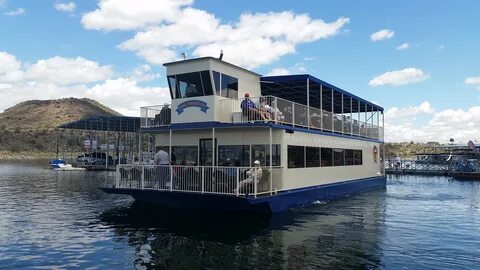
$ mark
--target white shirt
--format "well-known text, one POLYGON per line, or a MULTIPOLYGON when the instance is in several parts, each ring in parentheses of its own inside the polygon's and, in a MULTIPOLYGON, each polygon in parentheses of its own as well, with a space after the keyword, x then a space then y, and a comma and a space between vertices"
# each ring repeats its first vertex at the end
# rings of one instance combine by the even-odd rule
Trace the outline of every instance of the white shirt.
POLYGON ((170 163, 170 159, 169 155, 166 151, 162 150, 159 151, 159 152, 155 154, 154 159, 154 163, 157 165, 169 165, 170 163))

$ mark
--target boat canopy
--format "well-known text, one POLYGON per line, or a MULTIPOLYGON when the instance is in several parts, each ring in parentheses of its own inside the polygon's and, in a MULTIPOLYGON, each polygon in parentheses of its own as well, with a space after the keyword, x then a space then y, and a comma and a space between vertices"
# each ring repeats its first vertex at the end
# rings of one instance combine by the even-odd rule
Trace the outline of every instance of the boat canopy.
POLYGON ((89 130, 107 131, 122 132, 137 132, 140 127, 140 117, 120 116, 104 116, 95 116, 89 117, 72 122, 60 125, 58 128, 68 129, 89 130))
POLYGON ((359 97, 333 85, 328 83, 308 74, 303 74, 299 75, 271 76, 261 77, 261 88, 262 96, 274 96, 316 108, 320 108, 326 111, 331 111, 335 113, 375 112, 378 111, 382 112, 385 110, 382 107, 359 97))

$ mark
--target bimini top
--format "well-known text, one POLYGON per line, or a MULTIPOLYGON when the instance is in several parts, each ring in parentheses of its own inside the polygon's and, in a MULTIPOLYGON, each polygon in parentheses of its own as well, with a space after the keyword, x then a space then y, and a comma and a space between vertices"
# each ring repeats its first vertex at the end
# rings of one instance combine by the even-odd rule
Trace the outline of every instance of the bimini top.
POLYGON ((107 116, 102 115, 89 117, 83 119, 68 123, 58 126, 58 128, 70 129, 89 130, 105 131, 124 132, 137 132, 140 127, 140 117, 118 116, 107 116))
POLYGON ((344 113, 354 112, 377 111, 384 111, 382 107, 359 97, 344 90, 308 74, 302 74, 300 75, 270 76, 261 77, 261 88, 262 96, 274 96, 302 104, 307 105, 307 100, 311 107, 320 108, 331 108, 333 99, 333 108, 335 112, 341 113, 343 108, 344 113), (307 99, 307 84, 310 96, 307 99))

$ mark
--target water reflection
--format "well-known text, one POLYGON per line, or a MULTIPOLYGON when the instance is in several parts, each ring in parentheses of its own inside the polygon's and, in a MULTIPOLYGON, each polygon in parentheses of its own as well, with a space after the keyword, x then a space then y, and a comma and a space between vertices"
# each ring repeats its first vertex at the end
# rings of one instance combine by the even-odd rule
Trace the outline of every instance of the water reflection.
POLYGON ((381 266, 381 250, 380 239, 383 235, 384 207, 384 191, 374 191, 349 198, 324 204, 318 204, 271 216, 219 215, 195 212, 181 212, 158 208, 154 206, 136 202, 129 206, 111 209, 100 215, 99 219, 104 225, 115 228, 115 235, 120 239, 128 238, 128 243, 136 249, 135 263, 137 267, 175 269, 227 269, 250 268, 275 269, 284 268, 291 269, 296 268, 303 269, 315 267, 356 268, 368 268, 381 266))

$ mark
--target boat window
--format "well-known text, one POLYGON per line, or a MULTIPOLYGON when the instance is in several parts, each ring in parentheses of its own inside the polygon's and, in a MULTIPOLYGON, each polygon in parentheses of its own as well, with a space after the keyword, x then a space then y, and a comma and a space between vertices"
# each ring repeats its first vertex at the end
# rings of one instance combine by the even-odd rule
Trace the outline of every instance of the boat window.
POLYGON ((195 72, 168 76, 169 85, 172 97, 176 99, 182 98, 213 95, 213 90, 209 71, 203 71, 199 72, 195 72))
POLYGON ((289 145, 288 148, 288 154, 287 152, 288 158, 288 168, 304 168, 305 166, 305 147, 301 146, 293 146, 289 145))
POLYGON ((320 167, 320 148, 316 147, 306 147, 306 167, 320 167))
POLYGON ((363 164, 362 159, 362 150, 354 150, 354 165, 361 165, 363 164))
POLYGON ((220 85, 221 75, 219 72, 213 71, 213 78, 216 91, 216 95, 219 96, 221 95, 220 91, 221 87, 220 85))
POLYGON ((229 76, 225 74, 222 74, 216 71, 213 71, 213 78, 215 86, 216 91, 216 95, 231 98, 238 98, 238 79, 234 77, 229 76))
POLYGON ((354 150, 348 149, 344 150, 345 152, 345 164, 346 166, 353 165, 354 165, 354 150))
POLYGON ((321 148, 321 165, 322 167, 326 167, 333 166, 333 150, 330 148, 321 148))
POLYGON ((250 162, 250 145, 218 145, 218 162, 220 166, 229 166, 244 167, 248 167, 250 162))
MULTIPOLYGON (((252 153, 251 162, 252 162, 251 166, 253 166, 253 162, 256 160, 260 160, 261 166, 270 166, 270 146, 268 145, 252 145, 252 153)), ((280 166, 280 145, 276 144, 275 143, 272 147, 273 154, 272 159, 272 166, 280 166)))
POLYGON ((345 162, 344 149, 333 149, 334 155, 334 166, 344 166, 345 164, 345 162))
POLYGON ((238 79, 224 74, 222 74, 221 79, 221 95, 225 97, 232 98, 238 98, 238 79))
POLYGON ((181 165, 196 166, 198 161, 198 147, 196 146, 172 146, 172 153, 171 160, 172 158, 172 163, 176 165, 181 165))

